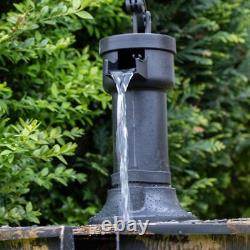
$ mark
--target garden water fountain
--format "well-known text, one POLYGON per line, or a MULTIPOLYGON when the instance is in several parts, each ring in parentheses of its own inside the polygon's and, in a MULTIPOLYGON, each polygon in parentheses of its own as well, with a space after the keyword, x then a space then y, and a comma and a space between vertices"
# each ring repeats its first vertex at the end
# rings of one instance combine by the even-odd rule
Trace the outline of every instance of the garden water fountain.
POLYGON ((100 53, 104 60, 103 81, 104 89, 112 95, 113 107, 114 163, 114 172, 112 176, 112 188, 108 193, 107 201, 101 212, 90 220, 90 224, 98 224, 105 220, 113 221, 114 215, 127 220, 129 216, 128 212, 130 208, 130 216, 136 220, 159 222, 174 220, 180 221, 194 219, 192 215, 181 208, 177 199, 175 189, 171 187, 171 180, 168 156, 167 130, 166 117, 167 112, 165 91, 174 86, 174 56, 176 52, 175 39, 169 36, 151 33, 151 17, 150 12, 146 11, 145 1, 126 1, 125 6, 128 12, 133 13, 133 33, 112 36, 102 39, 100 43, 100 53))
POLYGON ((133 33, 113 36, 102 39, 100 45, 100 52, 104 59, 103 81, 104 89, 112 95, 113 105, 114 165, 114 172, 112 176, 112 188, 108 193, 107 201, 100 213, 90 219, 90 225, 78 227, 68 226, 51 226, 43 227, 39 226, 23 227, 0 227, 0 249, 6 250, 37 249, 59 250, 102 249, 115 249, 116 244, 123 250, 151 250, 160 249, 169 250, 173 249, 188 250, 193 249, 212 250, 235 249, 246 250, 250 249, 250 219, 209 220, 205 221, 195 220, 192 214, 187 212, 180 207, 175 190, 171 185, 170 171, 168 155, 166 112, 166 98, 165 91, 174 86, 174 56, 176 51, 174 38, 168 36, 151 33, 151 21, 150 12, 146 11, 145 2, 141 0, 126 0, 125 7, 129 13, 133 13, 133 33), (101 224, 105 219, 114 222, 114 217, 125 220, 132 219, 144 222, 149 219, 150 223, 144 235, 114 232, 113 226, 107 231, 103 230, 101 224))

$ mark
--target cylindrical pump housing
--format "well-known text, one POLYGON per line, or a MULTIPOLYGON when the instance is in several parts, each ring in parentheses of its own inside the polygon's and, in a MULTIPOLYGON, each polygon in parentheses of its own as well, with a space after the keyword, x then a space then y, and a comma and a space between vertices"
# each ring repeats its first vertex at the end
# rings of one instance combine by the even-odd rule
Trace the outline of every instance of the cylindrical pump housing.
POLYGON ((156 89, 166 90, 174 85, 174 55, 176 52, 176 48, 175 39, 166 35, 147 33, 134 33, 130 34, 125 34, 108 37, 101 40, 100 45, 100 53, 104 58, 103 83, 104 89, 109 93, 116 91, 114 82, 110 77, 110 71, 117 70, 135 69, 135 74, 129 85, 129 89, 134 89, 138 88, 147 89, 151 88, 156 89))
MULTIPOLYGON (((126 98, 126 121, 128 132, 128 177, 130 193, 131 215, 131 219, 154 222, 174 220, 184 220, 193 219, 192 215, 181 208, 177 199, 175 189, 171 187, 170 169, 168 158, 167 125, 166 90, 170 88, 174 85, 174 56, 176 52, 175 39, 165 35, 146 33, 134 33, 113 36, 102 39, 100 43, 100 53, 104 59, 103 80, 104 89, 112 95, 113 111, 113 124, 114 152, 116 147, 117 102, 117 93, 115 83, 111 76, 111 72, 116 71, 133 71, 134 74, 128 86, 128 90, 125 94, 126 98)), ((116 153, 114 153, 114 172, 112 176, 112 189, 109 190, 107 200, 101 212, 91 218, 90 223, 99 223, 107 219, 112 221, 115 216, 122 217, 121 202, 121 194, 119 170, 116 157, 116 153)))
MULTIPOLYGON (((113 99, 113 113, 114 145, 116 145, 115 137, 116 125, 117 96, 115 83, 110 76, 110 71, 125 71, 133 68, 135 73, 130 83, 126 96, 128 139, 128 157, 129 161, 128 170, 128 176, 129 182, 163 184, 170 184, 170 174, 168 161, 167 132, 166 116, 167 112, 166 107, 166 98, 165 91, 174 85, 174 55, 176 51, 175 44, 175 40, 169 36, 149 33, 136 33, 128 34, 118 35, 102 39, 100 45, 100 52, 104 59, 103 84, 106 91, 112 95, 113 99)), ((119 185, 119 171, 115 152, 114 155, 114 173, 112 176, 112 185, 119 185)))

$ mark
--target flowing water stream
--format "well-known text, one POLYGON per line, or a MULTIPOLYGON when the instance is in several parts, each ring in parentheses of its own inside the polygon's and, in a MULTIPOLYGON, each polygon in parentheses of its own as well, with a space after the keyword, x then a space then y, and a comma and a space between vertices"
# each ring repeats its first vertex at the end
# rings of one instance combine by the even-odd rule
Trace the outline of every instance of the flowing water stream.
POLYGON ((116 232, 116 250, 120 250, 120 236, 119 232, 116 232))
POLYGON ((126 96, 125 94, 127 90, 129 84, 134 74, 134 70, 130 69, 125 71, 111 71, 111 75, 116 85, 117 93, 117 119, 116 142, 116 155, 119 167, 120 172, 121 194, 121 208, 123 220, 126 222, 130 219, 130 195, 128 181, 128 134, 126 120, 126 96))

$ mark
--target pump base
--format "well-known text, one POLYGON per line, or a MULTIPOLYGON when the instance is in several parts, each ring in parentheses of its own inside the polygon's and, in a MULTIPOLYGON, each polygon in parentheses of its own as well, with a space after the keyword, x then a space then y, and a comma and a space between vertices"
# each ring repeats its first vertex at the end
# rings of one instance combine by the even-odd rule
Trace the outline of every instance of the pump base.
MULTIPOLYGON (((169 186, 163 185, 130 184, 130 191, 131 215, 131 219, 144 221, 148 220, 151 222, 164 222, 174 220, 179 221, 192 220, 196 218, 189 212, 187 212, 180 207, 179 203, 177 198, 175 189, 169 186)), ((101 224, 105 220, 114 221, 114 217, 116 216, 120 219, 122 219, 122 214, 120 206, 121 198, 121 193, 120 188, 113 188, 108 191, 108 195, 106 203, 103 208, 100 212, 90 219, 89 224, 101 224)))

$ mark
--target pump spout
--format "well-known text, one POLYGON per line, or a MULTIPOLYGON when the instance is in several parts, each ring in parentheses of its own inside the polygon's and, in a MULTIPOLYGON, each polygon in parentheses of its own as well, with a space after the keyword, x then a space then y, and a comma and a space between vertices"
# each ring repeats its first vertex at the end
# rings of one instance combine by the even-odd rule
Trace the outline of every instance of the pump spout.
POLYGON ((104 68, 104 75, 112 79, 111 72, 114 71, 125 71, 129 69, 132 70, 134 70, 134 77, 141 77, 145 79, 147 79, 148 75, 147 74, 148 70, 147 69, 147 58, 143 59, 136 57, 138 58, 133 58, 134 62, 132 67, 131 65, 131 68, 126 68, 128 67, 123 68, 119 67, 119 64, 117 60, 115 63, 114 63, 105 58, 103 66, 104 68))

